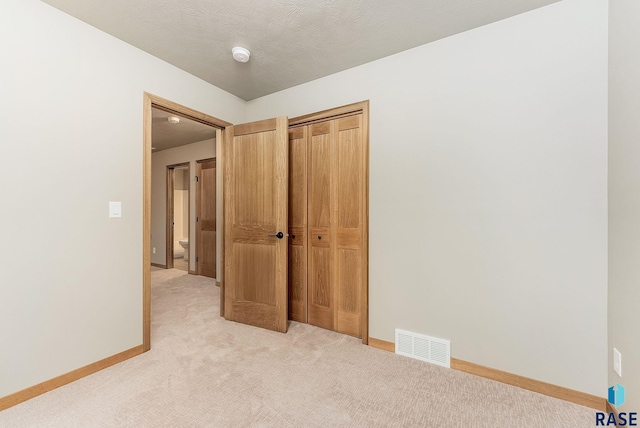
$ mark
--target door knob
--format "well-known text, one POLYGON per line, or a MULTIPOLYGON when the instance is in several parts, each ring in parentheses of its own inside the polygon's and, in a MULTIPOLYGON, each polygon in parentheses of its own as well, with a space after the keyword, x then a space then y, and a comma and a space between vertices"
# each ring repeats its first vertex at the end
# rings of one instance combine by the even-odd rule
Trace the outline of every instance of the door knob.
POLYGON ((267 236, 272 237, 277 237, 278 239, 282 239, 284 236, 283 232, 278 232, 277 234, 269 235, 267 236))

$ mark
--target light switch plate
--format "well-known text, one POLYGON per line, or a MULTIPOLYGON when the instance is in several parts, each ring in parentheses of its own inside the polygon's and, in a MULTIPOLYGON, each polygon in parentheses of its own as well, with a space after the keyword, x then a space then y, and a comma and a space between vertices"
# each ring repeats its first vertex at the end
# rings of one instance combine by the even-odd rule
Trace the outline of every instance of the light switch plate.
POLYGON ((121 218, 122 216, 122 211, 121 202, 117 201, 110 201, 109 204, 109 218, 121 218))
POLYGON ((621 378, 621 353, 615 348, 613 348, 613 364, 614 370, 621 378))

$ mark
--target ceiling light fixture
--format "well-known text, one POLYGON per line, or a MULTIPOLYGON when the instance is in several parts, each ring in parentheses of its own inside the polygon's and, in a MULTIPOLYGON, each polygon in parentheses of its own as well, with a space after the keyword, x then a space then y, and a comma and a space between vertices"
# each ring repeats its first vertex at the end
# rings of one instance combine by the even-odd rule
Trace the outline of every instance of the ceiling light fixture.
POLYGON ((250 56, 250 52, 248 49, 241 47, 234 47, 232 50, 232 54, 234 59, 239 62, 245 63, 249 61, 250 56))
POLYGON ((180 118, 175 116, 169 116, 167 119, 169 123, 176 124, 180 122, 180 118))

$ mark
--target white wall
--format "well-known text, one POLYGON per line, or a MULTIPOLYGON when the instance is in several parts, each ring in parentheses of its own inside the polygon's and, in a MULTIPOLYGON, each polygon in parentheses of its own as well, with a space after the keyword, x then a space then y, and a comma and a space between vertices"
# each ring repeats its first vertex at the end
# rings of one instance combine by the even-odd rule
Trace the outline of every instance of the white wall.
POLYGON ((191 228, 189 234, 189 267, 193 272, 196 268, 194 256, 196 249, 195 243, 196 227, 196 184, 195 180, 197 169, 196 161, 216 157, 216 139, 210 139, 158 152, 152 154, 152 179, 151 202, 152 209, 151 232, 151 246, 156 249, 156 253, 151 255, 151 262, 166 265, 166 166, 190 162, 190 206, 191 228))
POLYGON ((609 79, 610 88, 609 107, 609 296, 608 304, 609 352, 609 386, 620 382, 626 389, 626 401, 620 411, 640 411, 640 341, 638 337, 640 330, 640 170, 640 121, 637 116, 640 111, 640 49, 640 2, 633 0, 616 0, 610 2, 609 79), (613 372, 612 347, 618 348, 622 355, 622 378, 613 372))
POLYGON ((597 395, 606 395, 607 323, 607 2, 596 0, 568 0, 248 102, 248 120, 284 115, 292 117, 366 99, 371 100, 370 177, 370 336, 393 342, 395 327, 452 340, 453 357, 597 395))
POLYGON ((149 92, 231 122, 240 123, 245 119, 245 102, 37 0, 3 0, 0 16, 0 49, 2 85, 0 89, 0 117, 6 118, 0 128, 0 157, 3 161, 2 177, 12 177, 0 180, 3 209, 0 213, 0 223, 13 225, 2 233, 11 246, 0 245, 0 368, 0 397, 1 397, 142 344, 142 219, 143 91, 149 92), (122 201, 123 219, 108 220, 108 201, 122 201))

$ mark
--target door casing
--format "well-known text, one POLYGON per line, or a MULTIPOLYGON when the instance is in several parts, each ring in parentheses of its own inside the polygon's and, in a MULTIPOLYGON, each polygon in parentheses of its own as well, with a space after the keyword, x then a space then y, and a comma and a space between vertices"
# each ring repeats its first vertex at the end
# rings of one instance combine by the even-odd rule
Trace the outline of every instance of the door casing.
MULTIPOLYGON (((171 113, 177 114, 190 119, 216 128, 216 150, 220 149, 223 136, 222 130, 232 124, 182 105, 144 91, 143 98, 143 220, 142 246, 143 250, 142 270, 143 276, 142 280, 143 338, 143 353, 151 349, 151 179, 152 107, 171 113)), ((218 160, 218 168, 222 161, 218 160)))

